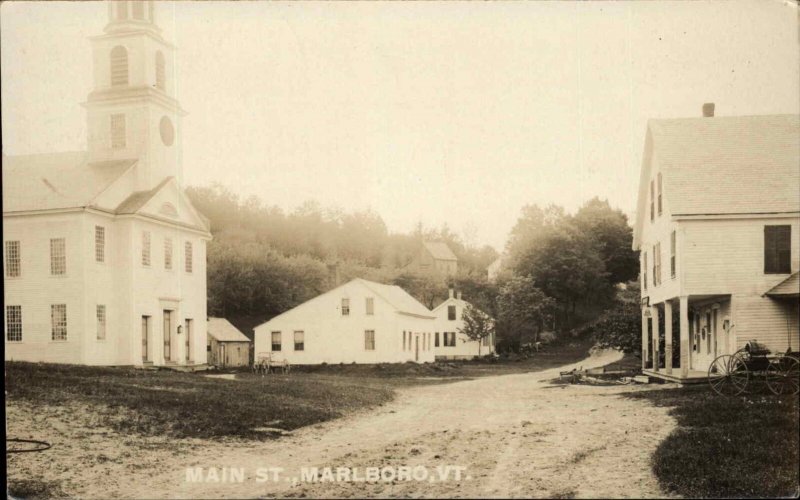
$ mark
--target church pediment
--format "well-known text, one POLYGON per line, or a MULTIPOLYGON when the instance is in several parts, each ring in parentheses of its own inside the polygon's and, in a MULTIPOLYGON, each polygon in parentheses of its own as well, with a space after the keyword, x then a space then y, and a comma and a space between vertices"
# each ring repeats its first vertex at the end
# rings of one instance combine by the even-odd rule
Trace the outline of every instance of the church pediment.
POLYGON ((183 190, 178 184, 175 178, 170 177, 165 179, 157 186, 151 190, 136 192, 131 195, 117 207, 116 213, 120 215, 129 214, 137 214, 198 229, 205 231, 209 230, 207 220, 196 210, 183 190))

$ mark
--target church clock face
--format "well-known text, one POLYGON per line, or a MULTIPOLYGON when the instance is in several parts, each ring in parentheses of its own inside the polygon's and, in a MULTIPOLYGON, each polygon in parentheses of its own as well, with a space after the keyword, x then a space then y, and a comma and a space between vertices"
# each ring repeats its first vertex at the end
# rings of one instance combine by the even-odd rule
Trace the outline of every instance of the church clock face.
POLYGON ((171 120, 167 116, 163 116, 160 121, 159 130, 161 139, 164 145, 169 146, 173 145, 174 139, 174 128, 171 120))

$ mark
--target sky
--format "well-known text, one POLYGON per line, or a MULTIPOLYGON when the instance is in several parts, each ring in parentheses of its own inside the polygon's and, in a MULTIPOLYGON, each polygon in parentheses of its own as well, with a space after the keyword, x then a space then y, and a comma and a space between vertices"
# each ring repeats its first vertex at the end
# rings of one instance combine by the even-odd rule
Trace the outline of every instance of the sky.
MULTIPOLYGON (((634 217, 646 122, 652 118, 698 117, 704 102, 715 102, 717 116, 800 112, 800 58, 797 4, 789 1, 757 0, 753 1, 609 2, 201 2, 157 3, 157 19, 166 37, 177 46, 177 98, 189 114, 183 119, 184 179, 188 185, 223 184, 244 198, 252 195, 288 211, 308 200, 349 211, 370 209, 381 215, 391 232, 408 232, 419 222, 430 228, 446 224, 473 245, 489 244, 501 251, 523 205, 556 203, 571 212, 596 195, 634 217)), ((109 14, 100 2, 9 2, 0 4, 3 154, 9 155, 81 150, 86 148, 85 98, 93 86, 89 36, 101 34, 109 14)))

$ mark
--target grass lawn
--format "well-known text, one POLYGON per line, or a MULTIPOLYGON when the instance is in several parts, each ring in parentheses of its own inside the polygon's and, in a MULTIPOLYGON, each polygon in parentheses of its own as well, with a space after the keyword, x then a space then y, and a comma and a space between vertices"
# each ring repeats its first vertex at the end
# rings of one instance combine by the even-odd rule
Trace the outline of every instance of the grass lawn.
POLYGON ((659 445, 653 457, 653 469, 663 488, 686 497, 797 497, 800 492, 798 478, 800 419, 797 397, 777 397, 751 384, 757 393, 735 398, 724 398, 713 393, 706 384, 675 389, 631 393, 629 397, 646 399, 657 405, 672 407, 671 414, 677 419, 679 427, 659 445))
POLYGON ((248 439, 269 439, 277 434, 257 430, 266 427, 290 430, 339 417, 347 413, 384 404, 393 398, 395 388, 413 385, 449 382, 482 376, 538 371, 585 358, 590 343, 589 339, 577 339, 554 346, 528 359, 517 361, 440 363, 434 364, 334 365, 300 368, 287 375, 255 376, 248 372, 237 373, 235 380, 205 377, 202 373, 181 373, 169 371, 148 371, 129 368, 115 368, 11 362, 6 363, 7 401, 12 405, 16 402, 35 407, 65 407, 75 403, 90 406, 93 418, 119 432, 149 436, 213 438, 232 437, 248 439))

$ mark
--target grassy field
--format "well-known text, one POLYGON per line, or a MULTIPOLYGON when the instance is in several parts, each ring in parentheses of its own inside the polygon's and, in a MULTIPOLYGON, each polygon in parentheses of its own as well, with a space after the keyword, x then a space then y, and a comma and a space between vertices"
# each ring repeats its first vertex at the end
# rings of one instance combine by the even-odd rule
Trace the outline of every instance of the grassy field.
POLYGON ((413 385, 441 383, 483 376, 542 370, 581 359, 586 356, 590 341, 586 339, 563 343, 528 359, 516 361, 439 363, 435 364, 335 365, 299 368, 288 375, 255 376, 245 371, 235 374, 234 380, 207 377, 200 373, 180 373, 169 371, 147 371, 130 368, 113 368, 10 362, 6 364, 7 402, 52 407, 85 404, 91 408, 94 419, 118 432, 152 436, 212 438, 233 437, 249 439, 269 439, 277 434, 263 431, 265 427, 290 430, 339 417, 347 413, 384 404, 393 398, 395 388, 413 385))
POLYGON ((800 420, 797 397, 777 397, 753 385, 757 393, 737 398, 726 398, 715 395, 706 384, 670 390, 650 391, 631 394, 631 398, 644 398, 657 405, 671 407, 671 414, 678 420, 678 428, 660 444, 653 457, 653 470, 665 490, 687 497, 723 497, 742 498, 797 497, 800 492, 798 475, 800 420))

